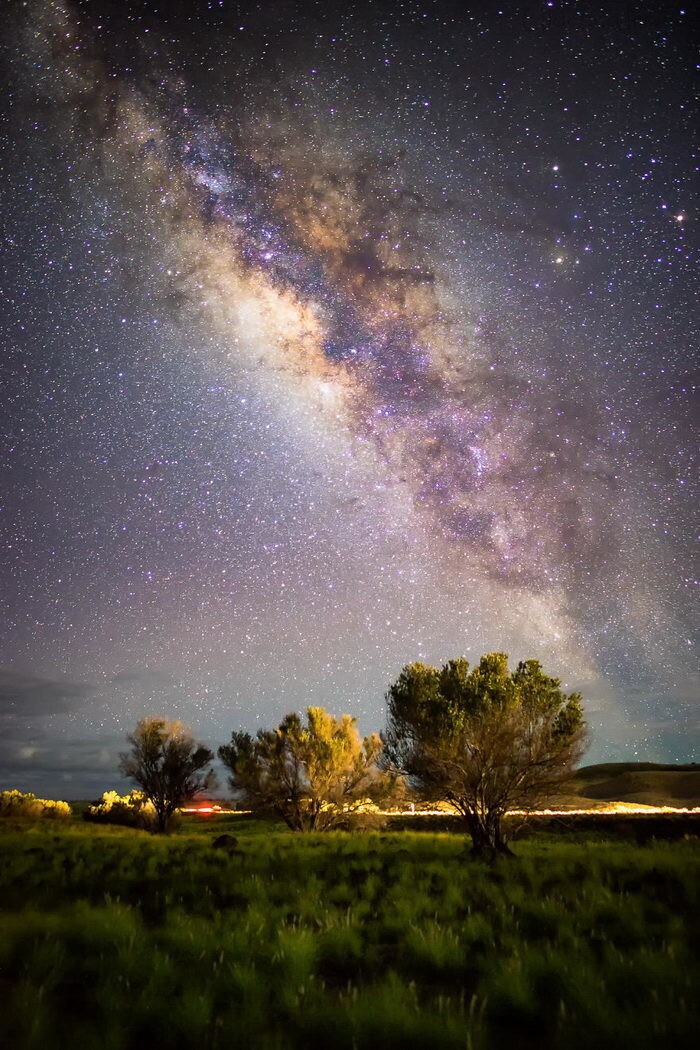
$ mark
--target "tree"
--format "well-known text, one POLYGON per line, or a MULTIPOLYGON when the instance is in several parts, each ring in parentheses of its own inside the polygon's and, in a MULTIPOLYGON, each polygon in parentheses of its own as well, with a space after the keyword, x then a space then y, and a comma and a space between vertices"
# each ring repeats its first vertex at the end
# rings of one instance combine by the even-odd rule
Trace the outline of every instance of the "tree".
POLYGON ((585 726, 580 694, 563 694, 559 679, 547 676, 537 660, 522 661, 511 674, 506 654, 493 653, 484 656, 471 671, 465 658, 451 660, 440 669, 421 663, 408 664, 386 694, 389 719, 384 737, 384 763, 405 776, 427 796, 449 802, 465 819, 475 853, 491 857, 509 851, 501 820, 508 809, 531 810, 553 796, 580 758, 585 746, 585 726))
POLYGON ((393 779, 377 767, 382 745, 377 733, 361 739, 354 718, 346 714, 338 720, 321 707, 308 707, 306 726, 296 713, 288 714, 277 728, 271 731, 259 730, 255 737, 245 732, 232 732, 231 744, 219 747, 219 756, 230 773, 230 785, 240 800, 252 809, 270 812, 281 818, 292 830, 321 831, 356 822, 369 799, 375 801, 389 794, 393 779))
POLYGON ((154 717, 139 720, 134 732, 126 737, 132 749, 120 755, 120 772, 138 785, 155 808, 155 829, 159 832, 166 832, 176 810, 200 793, 213 786, 214 774, 207 768, 214 757, 212 751, 194 740, 190 732, 178 721, 169 721, 154 717))

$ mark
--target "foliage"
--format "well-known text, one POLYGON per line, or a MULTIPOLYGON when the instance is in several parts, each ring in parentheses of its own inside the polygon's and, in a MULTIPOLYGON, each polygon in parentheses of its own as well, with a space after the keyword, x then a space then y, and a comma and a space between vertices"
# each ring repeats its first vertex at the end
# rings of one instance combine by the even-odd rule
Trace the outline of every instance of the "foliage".
POLYGON ((64 819, 71 816, 71 808, 69 804, 63 801, 49 800, 38 798, 33 793, 23 793, 18 790, 14 789, 0 792, 0 817, 6 817, 18 819, 64 819))
POLYGON ((251 1046, 292 1050, 333 1046, 339 1050, 435 1047, 486 1050, 507 1047, 553 1050, 690 1048, 696 1041, 700 862, 697 840, 640 847, 610 841, 571 841, 553 837, 523 841, 518 864, 464 863, 460 837, 427 833, 293 835, 234 816, 212 822, 211 831, 152 838, 130 829, 76 823, 0 833, 0 971, 3 981, 0 1044, 29 1050, 54 1050, 74 1044, 115 1049, 251 1046), (211 849, 210 841, 225 827, 239 838, 235 855, 211 849))
POLYGON ((241 801, 252 809, 272 813, 279 817, 293 830, 320 831, 369 820, 373 802, 388 796, 393 783, 392 779, 378 770, 377 763, 381 749, 381 740, 376 733, 361 739, 354 719, 347 714, 337 719, 320 707, 308 707, 306 726, 295 712, 287 715, 276 730, 260 730, 254 738, 246 732, 233 732, 230 744, 219 748, 219 756, 230 773, 230 785, 241 801))
POLYGON ((154 828, 156 821, 156 810, 153 804, 142 791, 134 790, 122 797, 116 791, 112 790, 103 793, 99 801, 92 804, 84 811, 83 818, 88 821, 149 829, 154 828))
POLYGON ((427 796, 449 802, 466 820, 475 851, 492 854, 507 851, 502 819, 508 809, 530 810, 547 801, 566 780, 583 751, 584 725, 580 694, 563 694, 559 679, 546 676, 537 660, 522 661, 511 674, 506 654, 492 653, 483 657, 471 671, 466 659, 451 660, 440 669, 418 662, 406 666, 387 694, 388 724, 384 740, 386 764, 408 776, 427 796))
POLYGON ((208 748, 196 742, 182 723, 152 717, 140 720, 134 732, 127 737, 132 749, 120 755, 120 769, 122 774, 134 780, 153 805, 155 812, 155 830, 162 832, 167 830, 177 809, 213 785, 213 773, 207 769, 214 756, 208 748))

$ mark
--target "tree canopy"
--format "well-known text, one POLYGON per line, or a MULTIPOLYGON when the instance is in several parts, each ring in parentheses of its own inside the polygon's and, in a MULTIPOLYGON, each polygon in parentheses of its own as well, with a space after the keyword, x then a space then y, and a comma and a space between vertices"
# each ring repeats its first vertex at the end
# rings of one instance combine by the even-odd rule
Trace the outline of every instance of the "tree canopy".
POLYGON ((320 707, 308 707, 305 725, 297 713, 288 714, 275 730, 259 730, 255 736, 245 732, 233 732, 230 744, 219 747, 219 756, 229 771, 231 787, 240 800, 250 808, 276 814, 293 830, 324 830, 352 823, 362 811, 367 800, 376 800, 388 793, 392 779, 377 766, 382 746, 380 737, 376 734, 361 738, 354 718, 348 715, 336 718, 320 707))
POLYGON ((142 718, 133 733, 126 737, 132 748, 120 756, 120 771, 135 782, 154 805, 156 831, 166 831, 176 810, 213 785, 214 775, 208 768, 214 756, 212 751, 194 740, 189 730, 180 721, 169 721, 156 717, 142 718))
POLYGON ((562 692, 560 680, 546 674, 537 660, 523 661, 511 673, 505 653, 489 653, 472 669, 465 658, 450 660, 440 669, 418 662, 407 665, 387 692, 388 722, 384 737, 384 760, 388 767, 402 773, 428 797, 446 801, 464 816, 476 853, 508 852, 501 819, 508 809, 531 810, 553 796, 584 751, 585 727, 580 694, 562 692))

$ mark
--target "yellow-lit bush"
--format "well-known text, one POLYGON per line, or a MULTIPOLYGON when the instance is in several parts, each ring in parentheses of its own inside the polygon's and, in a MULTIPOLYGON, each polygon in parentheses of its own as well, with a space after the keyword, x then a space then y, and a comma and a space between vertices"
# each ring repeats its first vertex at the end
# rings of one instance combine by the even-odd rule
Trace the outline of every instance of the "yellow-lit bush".
POLYGON ((33 793, 23 793, 18 790, 14 789, 0 792, 0 817, 7 817, 21 819, 64 819, 71 816, 71 807, 65 801, 49 800, 38 798, 33 793))
POLYGON ((151 829, 154 825, 156 816, 155 807, 142 791, 134 790, 122 797, 115 790, 103 792, 100 800, 89 806, 84 814, 84 819, 90 821, 151 829))

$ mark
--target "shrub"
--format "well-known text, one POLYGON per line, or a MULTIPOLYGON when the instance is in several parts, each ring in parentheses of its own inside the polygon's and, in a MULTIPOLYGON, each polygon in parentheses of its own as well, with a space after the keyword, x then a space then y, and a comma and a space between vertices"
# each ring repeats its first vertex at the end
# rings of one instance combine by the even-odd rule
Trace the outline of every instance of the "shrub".
POLYGON ((124 826, 151 829, 156 825, 156 813, 154 805, 142 791, 134 790, 124 796, 120 796, 115 790, 103 792, 100 800, 90 805, 84 813, 84 819, 91 822, 122 825, 124 826))
POLYGON ((19 819, 64 819, 71 816, 71 807, 64 801, 49 800, 38 798, 33 793, 23 793, 18 790, 14 789, 0 792, 0 817, 7 817, 19 819))

